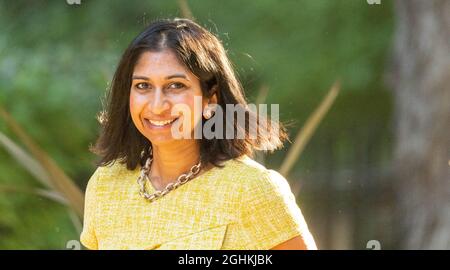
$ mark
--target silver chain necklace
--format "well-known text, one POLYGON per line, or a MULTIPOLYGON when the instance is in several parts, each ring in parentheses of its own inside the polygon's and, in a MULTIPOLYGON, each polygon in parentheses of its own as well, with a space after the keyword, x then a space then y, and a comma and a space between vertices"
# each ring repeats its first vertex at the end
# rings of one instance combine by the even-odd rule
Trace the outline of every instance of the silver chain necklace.
POLYGON ((144 166, 141 169, 137 182, 140 188, 139 193, 142 197, 146 199, 150 202, 152 202, 160 198, 175 189, 182 185, 191 180, 200 172, 201 166, 201 160, 198 164, 193 165, 188 173, 181 174, 177 179, 177 181, 170 183, 162 190, 158 190, 151 194, 146 191, 146 179, 151 183, 149 176, 151 170, 151 166, 153 159, 151 155, 146 161, 144 166))

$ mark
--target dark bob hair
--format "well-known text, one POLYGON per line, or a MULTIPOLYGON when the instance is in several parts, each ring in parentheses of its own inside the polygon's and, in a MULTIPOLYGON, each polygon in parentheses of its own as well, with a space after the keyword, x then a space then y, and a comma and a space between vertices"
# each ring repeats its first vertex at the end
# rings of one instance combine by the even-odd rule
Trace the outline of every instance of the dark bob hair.
MULTIPOLYGON (((199 78, 203 96, 207 98, 216 93, 218 105, 225 109, 226 104, 240 104, 245 110, 245 127, 237 121, 232 121, 234 130, 244 131, 245 138, 226 139, 225 133, 222 139, 199 139, 200 151, 202 162, 205 166, 210 163, 220 167, 220 162, 244 155, 253 156, 254 150, 267 150, 271 151, 281 147, 286 135, 284 128, 279 124, 267 118, 267 123, 263 129, 258 121, 256 138, 249 138, 249 121, 256 120, 261 121, 256 113, 250 110, 244 96, 242 88, 233 70, 232 65, 227 56, 222 44, 216 36, 196 23, 188 19, 175 19, 158 20, 152 23, 132 41, 123 54, 115 72, 106 100, 106 107, 99 115, 99 120, 101 124, 101 131, 95 145, 90 147, 91 151, 101 157, 97 162, 97 166, 105 166, 119 159, 122 164, 126 163, 127 169, 134 170, 138 165, 142 166, 151 153, 151 142, 138 131, 131 118, 129 104, 129 98, 133 71, 138 58, 143 52, 150 51, 157 52, 165 50, 169 50, 175 54, 181 62, 195 75, 199 78), (275 133, 275 126, 279 129, 275 133)), ((226 113, 223 113, 223 123, 228 123, 226 113)))

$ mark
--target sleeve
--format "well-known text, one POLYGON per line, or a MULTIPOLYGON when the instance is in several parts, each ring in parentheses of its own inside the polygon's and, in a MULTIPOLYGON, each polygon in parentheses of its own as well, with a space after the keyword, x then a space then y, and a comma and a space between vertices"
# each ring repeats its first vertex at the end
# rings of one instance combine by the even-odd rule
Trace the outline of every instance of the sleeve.
POLYGON ((244 198, 242 205, 241 216, 242 226, 245 234, 248 238, 250 249, 258 249, 267 250, 292 238, 298 236, 302 237, 308 249, 317 249, 313 238, 308 228, 301 211, 286 179, 276 171, 268 170, 261 178, 248 185, 247 191, 243 194, 244 198))
POLYGON ((95 217, 97 202, 96 203, 97 198, 96 191, 97 182, 100 172, 100 167, 96 169, 96 170, 89 180, 86 189, 85 195, 84 216, 83 225, 83 229, 80 236, 80 240, 83 245, 89 249, 98 249, 98 245, 97 240, 95 233, 95 217))

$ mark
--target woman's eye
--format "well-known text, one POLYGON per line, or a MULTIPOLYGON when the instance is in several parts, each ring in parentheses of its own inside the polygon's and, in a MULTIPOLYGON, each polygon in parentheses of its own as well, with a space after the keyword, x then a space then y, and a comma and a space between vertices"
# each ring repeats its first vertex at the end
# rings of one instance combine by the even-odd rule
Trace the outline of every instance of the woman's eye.
POLYGON ((181 83, 174 83, 170 84, 168 88, 173 89, 180 89, 185 87, 185 85, 181 83))
POLYGON ((147 83, 140 82, 142 83, 138 83, 134 86, 138 89, 145 89, 149 88, 149 84, 147 83))

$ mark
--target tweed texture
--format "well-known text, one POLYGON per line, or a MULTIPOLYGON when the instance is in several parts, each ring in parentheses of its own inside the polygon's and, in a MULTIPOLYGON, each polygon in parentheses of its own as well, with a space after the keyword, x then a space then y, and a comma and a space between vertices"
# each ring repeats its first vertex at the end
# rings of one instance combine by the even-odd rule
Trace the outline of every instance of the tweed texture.
MULTIPOLYGON (((299 235, 306 239, 312 238, 299 207, 286 179, 274 170, 269 170, 249 157, 243 157, 226 161, 223 168, 216 167, 205 172, 159 199, 150 203, 139 195, 139 188, 136 182, 139 175, 139 167, 132 171, 119 162, 115 162, 111 165, 97 168, 89 180, 86 190, 83 229, 80 238, 83 245, 90 249, 173 249, 192 250, 196 249, 209 250, 223 249, 234 250, 266 250, 299 235)), ((147 186, 150 193, 156 191, 149 182, 147 186)))

